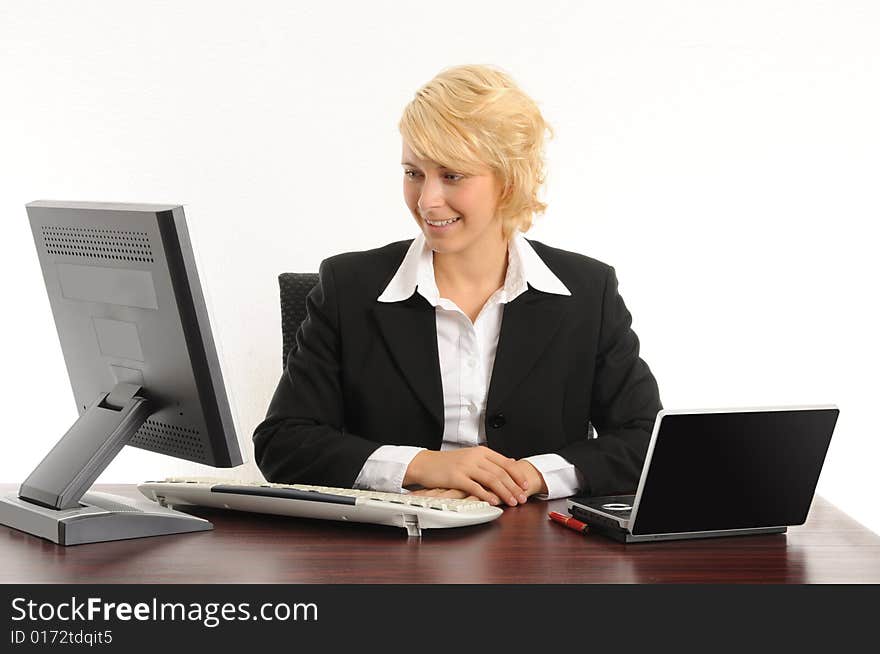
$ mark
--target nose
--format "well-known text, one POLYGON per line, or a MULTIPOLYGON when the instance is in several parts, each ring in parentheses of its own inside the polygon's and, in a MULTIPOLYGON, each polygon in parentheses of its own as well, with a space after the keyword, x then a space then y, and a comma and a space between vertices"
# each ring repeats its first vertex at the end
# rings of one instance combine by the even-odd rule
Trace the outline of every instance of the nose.
POLYGON ((438 176, 431 175, 427 175, 422 185, 421 191, 418 202, 418 207, 420 214, 424 217, 434 209, 444 206, 445 200, 441 181, 438 176))

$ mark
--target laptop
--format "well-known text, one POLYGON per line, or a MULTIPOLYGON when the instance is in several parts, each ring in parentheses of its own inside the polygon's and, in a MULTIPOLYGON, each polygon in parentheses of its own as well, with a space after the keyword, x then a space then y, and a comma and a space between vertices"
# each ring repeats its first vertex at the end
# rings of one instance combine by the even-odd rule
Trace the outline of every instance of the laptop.
POLYGON ((744 535, 785 533, 788 527, 805 523, 839 412, 835 405, 820 406, 699 410, 662 410, 658 413, 636 494, 598 497, 571 497, 567 503, 570 514, 589 525, 591 531, 627 543, 744 535))

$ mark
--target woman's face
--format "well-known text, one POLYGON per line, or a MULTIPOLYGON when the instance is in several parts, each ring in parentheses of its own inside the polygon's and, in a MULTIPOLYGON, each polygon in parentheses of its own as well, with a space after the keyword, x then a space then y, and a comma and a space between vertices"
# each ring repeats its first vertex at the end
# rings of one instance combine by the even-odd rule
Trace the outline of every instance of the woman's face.
POLYGON ((477 174, 466 174, 440 166, 434 162, 417 158, 405 141, 403 145, 402 163, 404 170, 404 196, 406 204, 422 230, 429 246, 437 253, 460 252, 503 239, 501 218, 496 214, 498 199, 498 183, 491 169, 483 165, 477 174))

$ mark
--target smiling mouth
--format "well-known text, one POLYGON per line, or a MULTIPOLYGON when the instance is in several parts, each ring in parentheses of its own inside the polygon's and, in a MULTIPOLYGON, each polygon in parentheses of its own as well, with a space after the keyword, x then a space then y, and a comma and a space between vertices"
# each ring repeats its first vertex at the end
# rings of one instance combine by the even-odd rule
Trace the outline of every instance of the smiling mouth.
POLYGON ((440 227, 452 224, 456 222, 462 218, 459 216, 457 217, 442 221, 433 221, 426 219, 423 220, 431 226, 440 227))

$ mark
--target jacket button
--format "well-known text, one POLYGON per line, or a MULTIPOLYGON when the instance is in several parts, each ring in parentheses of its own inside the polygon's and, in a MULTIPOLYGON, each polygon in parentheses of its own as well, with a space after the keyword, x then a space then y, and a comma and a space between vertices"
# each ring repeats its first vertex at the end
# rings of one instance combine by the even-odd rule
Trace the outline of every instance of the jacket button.
POLYGON ((506 423, 506 419, 502 413, 498 413, 490 417, 490 426, 497 429, 503 427, 506 423))

